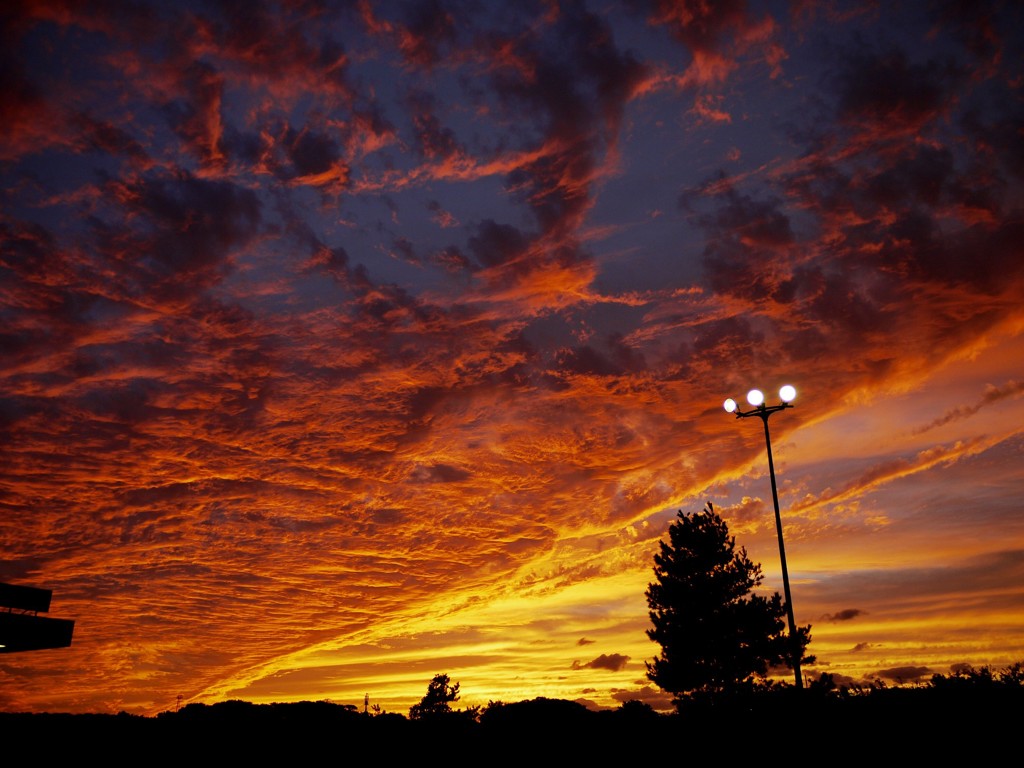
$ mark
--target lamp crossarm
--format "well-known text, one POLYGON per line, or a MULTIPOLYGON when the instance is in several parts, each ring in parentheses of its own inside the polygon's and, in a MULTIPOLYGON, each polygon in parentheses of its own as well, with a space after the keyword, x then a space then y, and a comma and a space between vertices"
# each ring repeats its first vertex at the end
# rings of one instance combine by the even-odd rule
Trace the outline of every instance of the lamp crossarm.
POLYGON ((778 405, 768 406, 763 404, 749 411, 742 411, 738 409, 735 412, 736 418, 741 418, 755 416, 765 419, 773 413, 789 408, 795 407, 789 403, 783 403, 778 405))

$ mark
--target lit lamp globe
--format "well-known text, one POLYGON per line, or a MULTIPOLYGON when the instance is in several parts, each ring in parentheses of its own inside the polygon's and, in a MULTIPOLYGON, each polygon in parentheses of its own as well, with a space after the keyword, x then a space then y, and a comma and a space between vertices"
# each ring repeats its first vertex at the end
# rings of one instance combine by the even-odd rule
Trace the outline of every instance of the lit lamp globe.
POLYGON ((779 393, 780 398, 783 402, 788 403, 795 399, 796 395, 795 387, 791 385, 785 385, 780 388, 779 393))
POLYGON ((750 405, 756 407, 760 406, 764 401, 764 395, 759 389, 751 389, 747 395, 747 400, 750 405))
POLYGON ((724 404, 724 408, 727 412, 732 413, 736 411, 738 406, 735 400, 731 398, 725 400, 724 404))

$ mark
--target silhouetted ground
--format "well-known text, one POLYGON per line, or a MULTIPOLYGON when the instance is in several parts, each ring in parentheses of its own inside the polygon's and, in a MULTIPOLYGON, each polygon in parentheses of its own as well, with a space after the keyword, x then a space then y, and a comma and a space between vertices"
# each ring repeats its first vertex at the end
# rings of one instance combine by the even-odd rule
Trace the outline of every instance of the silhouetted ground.
POLYGON ((10 765, 102 759, 106 765, 240 763, 300 765, 350 762, 354 759, 433 765, 479 764, 518 765, 644 763, 706 765, 710 760, 827 759, 841 764, 866 761, 970 759, 973 765, 985 760, 1005 762, 1007 754, 1016 754, 1024 721, 1024 686, 953 686, 875 689, 850 695, 785 689, 716 705, 694 705, 677 714, 662 715, 635 701, 615 710, 593 712, 571 701, 544 699, 489 706, 476 717, 461 711, 427 720, 410 720, 399 714, 368 715, 328 702, 258 705, 238 701, 189 706, 151 718, 137 716, 0 713, 0 732, 10 757, 12 748, 22 744, 35 759, 23 759, 10 765))

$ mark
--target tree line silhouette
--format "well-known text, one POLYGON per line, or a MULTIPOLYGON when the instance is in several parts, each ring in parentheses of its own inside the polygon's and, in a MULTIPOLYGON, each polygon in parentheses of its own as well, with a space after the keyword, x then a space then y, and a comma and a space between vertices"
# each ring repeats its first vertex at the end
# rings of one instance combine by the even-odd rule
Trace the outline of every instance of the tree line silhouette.
POLYGON ((878 681, 866 686, 835 686, 826 674, 800 692, 793 686, 750 687, 725 699, 692 699, 672 713, 659 713, 636 699, 614 709, 592 710, 575 701, 540 697, 515 703, 489 702, 486 706, 457 709, 449 705, 403 713, 359 711, 355 706, 324 701, 264 704, 233 700, 210 704, 193 703, 152 717, 132 715, 0 713, 0 731, 9 745, 25 743, 56 761, 94 756, 120 757, 134 765, 149 754, 180 761, 197 759, 264 762, 277 757, 294 766, 323 760, 324 754, 415 759, 418 764, 450 765, 462 757, 511 756, 545 765, 564 759, 608 760, 667 747, 694 758, 712 752, 764 755, 786 744, 803 752, 858 748, 917 760, 962 755, 976 760, 1001 758, 1006 745, 1019 730, 1024 704, 1024 662, 1002 669, 967 669, 908 686, 888 686, 878 681))

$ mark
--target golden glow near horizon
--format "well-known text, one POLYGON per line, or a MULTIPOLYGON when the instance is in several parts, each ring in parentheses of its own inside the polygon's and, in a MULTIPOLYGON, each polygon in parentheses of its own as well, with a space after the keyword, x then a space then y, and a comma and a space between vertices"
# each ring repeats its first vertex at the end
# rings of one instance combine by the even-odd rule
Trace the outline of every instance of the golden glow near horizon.
POLYGON ((782 591, 778 548, 761 421, 730 416, 758 386, 768 406, 793 399, 770 423, 796 622, 813 625, 807 681, 829 672, 845 683, 910 682, 966 664, 998 668, 1024 659, 1024 260, 1020 259, 1021 181, 1017 125, 1024 7, 979 3, 963 18, 905 2, 865 15, 858 4, 766 9, 668 2, 654 16, 631 3, 479 4, 471 8, 436 5, 257 6, 243 24, 213 4, 189 9, 143 1, 119 12, 24 3, 8 13, 0 236, 0 581, 52 589, 52 615, 76 619, 71 648, 3 655, 0 710, 157 713, 183 702, 321 700, 406 713, 438 672, 461 684, 462 707, 548 696, 609 708, 635 698, 666 709, 671 697, 646 681, 644 663, 654 657, 644 596, 659 541, 676 515, 712 503, 765 574, 764 590, 782 591))

